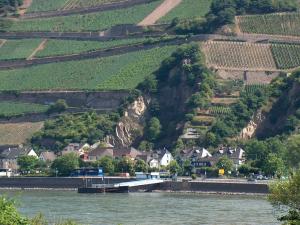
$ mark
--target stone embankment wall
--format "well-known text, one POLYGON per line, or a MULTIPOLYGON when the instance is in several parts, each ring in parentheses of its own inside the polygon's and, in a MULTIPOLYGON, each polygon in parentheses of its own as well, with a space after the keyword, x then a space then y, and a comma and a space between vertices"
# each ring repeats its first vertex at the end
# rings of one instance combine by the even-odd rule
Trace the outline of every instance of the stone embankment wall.
MULTIPOLYGON (((135 187, 129 189, 132 191, 155 191, 178 192, 198 192, 221 193, 235 193, 258 194, 269 194, 269 189, 267 184, 253 183, 235 183, 213 182, 174 182, 168 181, 163 183, 151 185, 135 187)), ((0 188, 32 188, 59 189, 75 189, 87 185, 99 183, 111 184, 116 183, 126 182, 136 180, 132 178, 105 178, 103 182, 101 178, 58 178, 54 177, 50 178, 27 178, 0 178, 0 188)))

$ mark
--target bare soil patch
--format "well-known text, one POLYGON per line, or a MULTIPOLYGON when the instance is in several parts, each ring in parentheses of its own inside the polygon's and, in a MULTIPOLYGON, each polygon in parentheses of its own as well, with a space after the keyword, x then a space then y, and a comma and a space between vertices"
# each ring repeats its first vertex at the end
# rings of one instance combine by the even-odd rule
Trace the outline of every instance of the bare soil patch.
POLYGON ((32 2, 32 0, 23 0, 23 4, 21 7, 20 5, 19 14, 22 16, 26 13, 27 9, 31 6, 32 2))
POLYGON ((37 52, 43 50, 47 42, 47 39, 44 39, 40 44, 32 53, 27 59, 28 60, 29 60, 33 59, 37 52))
POLYGON ((154 25, 160 18, 164 16, 174 8, 182 2, 182 0, 166 0, 159 6, 150 14, 142 21, 137 25, 141 26, 145 26, 154 25))
POLYGON ((5 44, 7 40, 0 39, 0 48, 5 44))

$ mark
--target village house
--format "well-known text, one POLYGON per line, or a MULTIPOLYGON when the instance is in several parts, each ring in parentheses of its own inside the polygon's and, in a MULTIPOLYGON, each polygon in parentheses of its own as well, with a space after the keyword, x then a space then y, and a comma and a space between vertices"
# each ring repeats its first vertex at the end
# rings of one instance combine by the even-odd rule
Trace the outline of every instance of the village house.
POLYGON ((86 143, 85 144, 77 143, 69 143, 71 144, 67 144, 69 145, 65 147, 61 153, 61 155, 65 155, 70 153, 74 153, 78 155, 78 156, 82 155, 87 152, 89 151, 90 147, 90 145, 86 143))
POLYGON ((12 148, 7 148, 9 149, 2 150, 0 153, 0 168, 6 169, 10 169, 14 171, 18 170, 18 165, 17 161, 19 157, 24 156, 33 156, 37 158, 39 158, 33 149, 12 148))
POLYGON ((172 155, 167 149, 162 149, 164 150, 157 150, 150 153, 151 154, 150 159, 147 163, 148 163, 150 168, 160 168, 162 166, 166 167, 167 166, 171 163, 174 159, 172 155))
POLYGON ((42 152, 39 157, 39 159, 45 162, 53 162, 57 157, 54 152, 48 151, 44 151, 46 152, 42 152))
POLYGON ((114 153, 114 149, 110 147, 108 148, 97 147, 97 148, 89 152, 88 155, 87 160, 90 161, 95 161, 99 160, 104 157, 107 156, 112 157, 113 159, 114 153))

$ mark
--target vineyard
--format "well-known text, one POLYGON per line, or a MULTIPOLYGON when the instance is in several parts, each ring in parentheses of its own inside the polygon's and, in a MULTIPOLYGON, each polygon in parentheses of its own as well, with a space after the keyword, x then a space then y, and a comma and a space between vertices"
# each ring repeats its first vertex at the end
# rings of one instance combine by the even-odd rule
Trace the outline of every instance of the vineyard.
POLYGON ((213 105, 222 106, 226 106, 236 103, 238 100, 238 98, 216 98, 218 97, 214 98, 211 101, 211 102, 213 105))
POLYGON ((207 64, 210 66, 217 68, 237 69, 244 70, 254 69, 261 70, 276 70, 276 65, 272 55, 271 45, 267 44, 262 44, 239 42, 234 42, 212 41, 208 41, 203 44, 202 48, 206 56, 207 64))
POLYGON ((116 90, 133 89, 147 76, 154 72, 160 65, 161 61, 169 56, 178 46, 169 46, 149 50, 130 53, 122 55, 88 60, 64 62, 58 63, 41 65, 27 68, 12 70, 0 71, 0 90, 37 90, 60 89, 89 90, 99 89, 104 90, 116 90))
POLYGON ((257 15, 245 16, 237 17, 238 25, 241 32, 248 33, 264 34, 279 35, 300 36, 300 13, 283 13, 279 14, 273 14, 257 15))
POLYGON ((96 6, 103 4, 117 2, 124 1, 122 0, 88 0, 90 1, 84 0, 68 0, 62 8, 62 10, 66 10, 78 8, 86 8, 96 6))
POLYGON ((57 10, 61 8, 66 4, 67 0, 33 0, 31 5, 27 10, 26 12, 29 13, 45 11, 48 11, 57 10))
POLYGON ((31 123, 27 122, 29 123, 18 123, 0 124, 0 145, 16 145, 24 143, 30 138, 31 138, 33 134, 40 130, 43 126, 42 122, 31 123))
POLYGON ((171 22, 174 18, 178 18, 182 20, 190 19, 198 17, 204 17, 205 15, 209 10, 210 5, 212 1, 213 0, 183 0, 180 4, 165 16, 158 21, 161 23, 171 22))
POLYGON ((230 107, 220 106, 211 106, 209 109, 209 113, 213 115, 225 115, 230 113, 231 111, 230 107))
POLYGON ((139 22, 143 19, 155 9, 163 1, 162 0, 156 1, 146 4, 138 5, 133 7, 121 9, 81 15, 76 15, 60 17, 32 19, 15 21, 12 22, 10 27, 6 30, 11 31, 59 31, 63 32, 68 31, 72 31, 76 32, 83 31, 97 31, 104 30, 116 25, 125 24, 135 24, 139 22))
POLYGON ((38 52, 35 56, 36 57, 45 57, 50 56, 65 55, 76 54, 84 52, 115 47, 123 45, 126 45, 142 43, 148 39, 145 38, 134 38, 130 39, 113 40, 109 41, 87 41, 65 40, 58 40, 52 39, 48 40, 46 45, 44 49, 38 52))
POLYGON ((38 47, 42 40, 38 39, 29 39, 25 40, 9 40, 5 42, 1 48, 0 55, 0 60, 19 59, 24 59, 26 58, 38 47))
POLYGON ((279 69, 290 69, 295 68, 300 66, 300 45, 279 44, 278 44, 273 44, 272 46, 272 50, 275 60, 276 64, 279 69))
POLYGON ((24 103, 16 102, 0 102, 0 117, 18 116, 24 114, 28 113, 32 113, 45 112, 48 108, 48 106, 37 104, 24 103))
POLYGON ((245 85, 245 92, 248 94, 252 94, 259 90, 267 90, 268 86, 269 85, 263 84, 249 84, 245 85))

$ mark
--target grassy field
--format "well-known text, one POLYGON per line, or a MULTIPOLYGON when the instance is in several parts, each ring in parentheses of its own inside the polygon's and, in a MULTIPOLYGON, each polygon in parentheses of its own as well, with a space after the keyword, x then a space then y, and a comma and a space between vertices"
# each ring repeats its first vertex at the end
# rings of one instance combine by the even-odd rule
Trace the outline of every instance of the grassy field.
POLYGON ((169 22, 176 18, 176 17, 182 20, 191 19, 191 18, 200 17, 204 17, 205 15, 209 10, 212 0, 183 0, 180 4, 165 16, 159 20, 159 23, 169 22))
POLYGON ((163 1, 161 0, 146 4, 145 4, 123 9, 93 13, 81 15, 76 15, 60 17, 36 19, 13 21, 7 30, 12 31, 75 31, 98 31, 102 30, 107 29, 115 25, 126 24, 135 24, 139 22, 156 8, 163 1))
POLYGON ((78 8, 84 8, 96 6, 103 4, 105 4, 110 3, 124 1, 122 0, 68 0, 63 8, 63 10, 78 8))
POLYGON ((48 108, 48 106, 38 104, 34 104, 17 102, 0 102, 0 117, 3 116, 5 117, 22 115, 23 114, 30 113, 45 112, 48 108))
POLYGON ((141 51, 122 55, 103 58, 88 60, 66 62, 49 64, 20 69, 12 70, 0 71, 0 90, 37 90, 60 89, 87 90, 97 89, 106 90, 116 90, 133 89, 148 75, 154 72, 159 66, 162 60, 166 58, 174 51, 177 46, 165 47, 157 48, 145 51, 141 51))
POLYGON ((43 122, 39 122, 33 123, 28 122, 24 123, 16 123, 0 124, 0 145, 16 145, 24 143, 30 138, 31 138, 34 133, 40 130, 43 126, 43 122))
POLYGON ((278 44, 273 44, 272 46, 272 50, 275 60, 276 64, 279 69, 290 69, 295 68, 300 66, 300 45, 279 44, 278 44))
POLYGON ((87 41, 65 40, 56 40, 52 39, 48 40, 43 50, 39 51, 35 56, 36 57, 42 57, 60 55, 66 55, 79 53, 88 51, 92 51, 102 49, 114 47, 122 45, 128 45, 133 44, 142 43, 148 39, 144 38, 135 38, 133 39, 124 39, 120 40, 104 41, 87 41))
POLYGON ((0 60, 18 59, 22 59, 26 58, 38 47, 42 40, 38 39, 28 39, 26 40, 7 40, 1 48, 0 51, 0 60))
POLYGON ((281 14, 270 14, 262 15, 244 16, 238 17, 239 25, 241 32, 248 33, 265 34, 278 35, 300 36, 300 13, 285 13, 281 14))
POLYGON ((276 69, 276 65, 272 55, 271 46, 268 44, 261 44, 237 42, 213 41, 209 41, 202 44, 202 48, 206 56, 207 63, 211 66, 218 68, 222 68, 243 69, 264 69, 269 70, 276 69))
POLYGON ((44 11, 48 11, 57 10, 63 7, 68 0, 33 0, 31 6, 27 9, 27 13, 37 12, 44 11))

